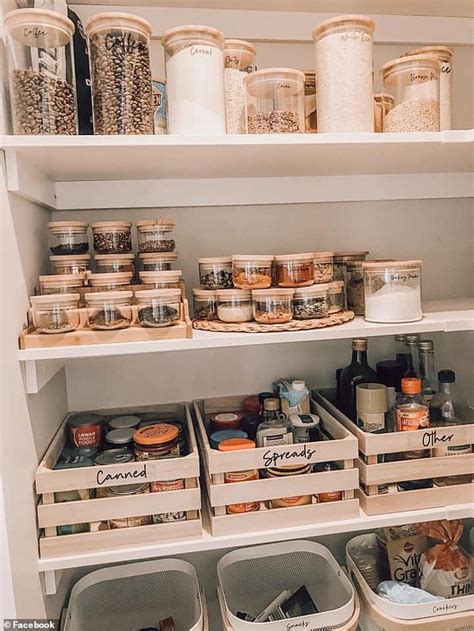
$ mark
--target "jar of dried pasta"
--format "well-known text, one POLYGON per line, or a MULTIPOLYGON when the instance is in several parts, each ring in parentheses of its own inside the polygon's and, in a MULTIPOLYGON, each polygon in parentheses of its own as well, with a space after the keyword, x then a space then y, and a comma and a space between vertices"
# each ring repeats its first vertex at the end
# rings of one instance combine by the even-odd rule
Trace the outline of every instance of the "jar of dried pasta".
POLYGON ((233 283, 236 288, 243 289, 265 289, 270 287, 272 283, 272 265, 275 257, 268 255, 235 255, 232 257, 233 273, 233 283))
POLYGON ((345 300, 344 289, 345 283, 342 281, 334 281, 329 284, 329 288, 328 292, 329 300, 329 314, 337 313, 345 309, 345 300))
POLYGON ((254 318, 258 323, 265 324, 279 324, 291 322, 293 316, 292 305, 292 301, 294 293, 294 289, 274 288, 269 289, 252 291, 253 305, 253 314, 254 318))
POLYGON ((314 281, 316 284, 323 283, 328 283, 333 280, 334 272, 334 266, 333 261, 334 257, 334 253, 330 251, 325 252, 314 252, 314 281))
POLYGON ((277 283, 279 287, 302 287, 314 284, 314 253, 310 253, 287 255, 280 255, 275 257, 275 263, 277 283))

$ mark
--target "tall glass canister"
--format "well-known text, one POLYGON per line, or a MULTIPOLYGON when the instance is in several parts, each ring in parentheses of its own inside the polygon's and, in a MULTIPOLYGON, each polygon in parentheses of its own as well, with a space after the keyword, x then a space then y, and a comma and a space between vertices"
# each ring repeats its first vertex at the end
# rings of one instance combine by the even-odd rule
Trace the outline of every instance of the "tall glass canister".
POLYGON ((224 72, 225 90, 226 112, 226 128, 228 134, 242 134, 246 133, 246 122, 245 118, 246 98, 246 92, 244 84, 244 79, 250 72, 254 70, 256 49, 251 43, 243 40, 233 39, 225 39, 224 54, 225 68, 224 72))

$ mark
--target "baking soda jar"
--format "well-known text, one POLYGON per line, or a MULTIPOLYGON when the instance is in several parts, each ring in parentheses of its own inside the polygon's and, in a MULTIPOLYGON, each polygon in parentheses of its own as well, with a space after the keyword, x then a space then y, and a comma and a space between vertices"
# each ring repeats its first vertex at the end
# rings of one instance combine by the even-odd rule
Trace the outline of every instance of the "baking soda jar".
POLYGON ((224 92, 224 34, 215 28, 194 25, 176 27, 168 30, 162 36, 162 41, 165 49, 168 108, 168 130, 170 134, 219 135, 226 133, 225 101, 224 92))

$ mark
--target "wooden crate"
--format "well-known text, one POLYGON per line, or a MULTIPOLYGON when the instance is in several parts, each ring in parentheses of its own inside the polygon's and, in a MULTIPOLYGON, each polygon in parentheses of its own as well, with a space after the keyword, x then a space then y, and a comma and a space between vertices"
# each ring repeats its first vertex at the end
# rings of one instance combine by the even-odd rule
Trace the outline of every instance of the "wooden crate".
POLYGON ((358 486, 358 473, 354 460, 357 456, 357 442, 351 434, 335 420, 316 402, 312 410, 321 417, 321 426, 326 437, 333 439, 303 444, 286 445, 223 453, 211 448, 208 437, 208 415, 216 412, 241 411, 244 396, 234 396, 194 402, 198 439, 202 456, 202 475, 209 502, 211 530, 214 535, 237 534, 242 531, 261 530, 278 527, 282 528, 313 523, 320 521, 337 521, 359 517, 359 502, 354 497, 354 491, 358 486), (343 468, 337 471, 319 472, 284 478, 264 479, 228 484, 224 484, 224 472, 265 468, 276 464, 270 464, 273 456, 284 458, 277 464, 314 464, 322 462, 340 461, 343 468), (313 495, 330 491, 343 491, 343 499, 335 502, 281 508, 265 509, 265 500, 309 494, 313 495), (253 501, 261 501, 260 511, 226 515, 225 505, 253 501))
POLYGON ((201 508, 201 499, 199 483, 199 456, 189 406, 182 403, 134 408, 96 411, 100 414, 114 415, 150 412, 156 412, 160 419, 179 419, 187 425, 189 453, 181 458, 58 470, 53 469, 66 443, 66 429, 67 417, 56 434, 36 472, 35 479, 36 491, 40 498, 37 508, 39 527, 42 531, 39 542, 40 558, 46 558, 145 545, 165 541, 202 535, 201 508), (99 498, 75 501, 55 502, 55 493, 68 490, 104 488, 117 485, 184 478, 186 489, 132 496, 99 498), (187 521, 63 535, 58 535, 57 526, 91 522, 106 522, 110 519, 148 515, 175 511, 187 511, 187 521))
POLYGON ((395 432, 383 434, 371 434, 362 430, 333 404, 324 394, 313 391, 312 395, 315 402, 324 408, 357 438, 360 452, 357 462, 362 485, 357 491, 361 506, 367 515, 374 515, 472 502, 474 490, 474 483, 470 483, 440 487, 435 485, 431 488, 407 491, 397 491, 396 482, 474 473, 474 453, 456 456, 433 457, 408 460, 391 461, 379 463, 380 456, 424 449, 431 450, 443 443, 453 445, 474 444, 474 425, 461 425, 406 432, 395 432), (388 493, 379 493, 378 485, 388 484, 389 488, 388 493))

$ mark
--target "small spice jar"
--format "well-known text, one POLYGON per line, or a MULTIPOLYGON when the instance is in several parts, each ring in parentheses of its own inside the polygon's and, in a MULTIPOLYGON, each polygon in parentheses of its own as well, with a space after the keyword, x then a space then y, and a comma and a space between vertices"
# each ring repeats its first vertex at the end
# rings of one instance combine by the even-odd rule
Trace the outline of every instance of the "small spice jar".
POLYGON ((363 267, 365 294, 365 319, 368 321, 386 323, 400 323, 421 320, 423 316, 421 301, 421 274, 422 260, 409 260, 407 261, 381 262, 364 262, 363 267))
POLYGON ((334 276, 334 265, 333 263, 334 253, 330 251, 326 252, 314 252, 314 281, 316 284, 321 283, 328 283, 332 281, 334 276))
POLYGON ((216 292, 211 290, 199 289, 193 289, 193 297, 194 319, 199 320, 214 320, 218 319, 217 312, 217 305, 216 292))
POLYGON ((314 252, 302 254, 280 255, 275 257, 276 279, 279 287, 302 287, 314 284, 314 252))
MULTIPOLYGON (((221 441, 218 446, 218 450, 225 453, 243 450, 252 449, 256 448, 255 441, 243 438, 231 438, 226 440, 221 441)), ((248 470, 224 472, 224 483, 239 483, 247 481, 259 480, 259 474, 258 469, 252 469, 248 470)), ((260 501, 253 501, 251 502, 244 502, 236 504, 226 505, 226 514, 239 514, 253 512, 260 510, 260 501)))
POLYGON ((33 323, 39 333, 52 334, 65 333, 76 330, 79 326, 80 320, 80 316, 78 308, 80 297, 79 293, 70 293, 68 294, 54 294, 43 296, 34 296, 30 298, 32 310, 33 323))
POLYGON ((105 221, 92 224, 93 238, 94 248, 97 254, 117 254, 130 253, 132 250, 131 223, 120 221, 105 221))
POLYGON ((89 246, 87 231, 88 223, 81 221, 58 221, 56 222, 49 222, 48 226, 50 238, 50 250, 53 255, 71 255, 84 254, 88 252, 89 246))
POLYGON ((132 311, 131 302, 133 293, 130 291, 114 291, 112 292, 104 292, 90 293, 85 295, 87 306, 88 323, 89 327, 95 330, 111 330, 127 328, 132 324, 132 311))
POLYGON ((110 449, 121 448, 126 448, 132 450, 134 446, 134 442, 133 438, 136 430, 130 427, 128 428, 122 428, 112 429, 106 433, 105 439, 106 443, 106 448, 112 448, 110 449))
POLYGON ((279 324, 286 323, 292 320, 293 315, 292 310, 292 301, 294 293, 294 289, 272 288, 272 289, 252 291, 253 303, 253 314, 254 318, 258 323, 265 324, 279 324))
POLYGON ((388 62, 382 67, 381 72, 383 79, 384 91, 391 94, 395 101, 394 106, 386 115, 384 121, 384 132, 427 132, 440 130, 440 63, 437 58, 429 55, 415 55, 407 57, 402 57, 388 62))
POLYGON ((217 309, 218 319, 224 322, 233 323, 238 323, 251 321, 253 317, 252 297, 250 291, 236 289, 216 290, 217 304, 217 309))
POLYGON ((344 293, 345 283, 342 281, 334 281, 329 284, 328 296, 329 298, 329 314, 337 313, 345 309, 345 291, 344 293))
POLYGON ((91 261, 91 257, 88 253, 83 255, 73 255, 51 256, 49 258, 51 265, 52 273, 60 275, 79 274, 83 274, 90 270, 91 261))
POLYGON ((395 99, 392 95, 383 93, 374 94, 374 132, 380 133, 384 131, 384 121, 386 116, 393 108, 395 103, 395 99))
POLYGON ((305 76, 303 72, 288 68, 269 68, 253 72, 244 78, 247 96, 247 133, 252 134, 283 133, 305 133, 304 84, 305 76))
POLYGON ((210 425, 210 433, 212 434, 219 431, 228 430, 241 430, 242 428, 243 418, 242 414, 234 412, 224 412, 210 415, 209 419, 210 425))
POLYGON ((138 323, 144 327, 160 328, 172 325, 181 319, 181 299, 182 295, 180 289, 152 289, 134 292, 137 303, 138 317, 138 323))
POLYGON ((334 263, 334 281, 345 281, 346 277, 346 265, 348 262, 359 261, 365 261, 369 253, 368 251, 346 251, 342 252, 335 252, 333 261, 334 263))
POLYGON ((135 255, 131 253, 129 254, 116 254, 96 255, 95 257, 96 269, 99 274, 118 273, 132 273, 133 278, 135 275, 135 255))
POLYGON ((226 116, 226 128, 227 134, 246 134, 246 118, 245 114, 246 104, 246 92, 244 84, 245 77, 254 69, 255 63, 255 56, 256 50, 254 45, 247 41, 236 39, 226 39, 224 46, 224 59, 225 65, 224 74, 225 94, 226 116))
POLYGON ((355 315, 364 315, 365 311, 364 285, 363 270, 363 261, 351 261, 346 263, 346 296, 347 308, 353 311, 355 315))
POLYGON ((305 116, 305 133, 317 133, 317 114, 316 91, 316 76, 314 70, 304 70, 304 94, 305 116))
MULTIPOLYGON (((292 465, 281 467, 273 467, 265 469, 265 474, 267 478, 278 478, 301 475, 311 473, 311 465, 292 465)), ((304 495, 287 497, 273 499, 266 502, 268 508, 289 508, 295 506, 307 505, 312 503, 312 496, 308 494, 304 495)))
POLYGON ((293 304, 293 318, 301 320, 326 317, 329 313, 329 283, 295 289, 293 304))
POLYGON ((200 284, 203 289, 228 289, 233 287, 232 270, 232 257, 214 257, 212 258, 201 258, 198 260, 199 266, 199 270, 200 284))
POLYGON ((182 270, 167 270, 165 271, 147 271, 139 272, 140 281, 148 288, 159 289, 178 289, 181 287, 182 277, 182 270))
POLYGON ((139 258, 143 271, 164 271, 172 269, 172 264, 177 261, 177 252, 171 253, 143 253, 139 254, 139 258))
POLYGON ((243 289, 262 289, 269 288, 272 283, 272 265, 275 257, 269 255, 235 255, 232 257, 233 273, 233 283, 236 288, 243 289))
POLYGON ((103 425, 103 421, 102 417, 96 414, 86 413, 71 414, 67 420, 67 434, 69 446, 78 449, 90 448, 99 449, 102 439, 103 425))
POLYGON ((156 219, 152 220, 140 221, 136 223, 138 234, 138 249, 140 253, 171 252, 175 250, 175 241, 171 236, 175 226, 175 222, 167 219, 156 219))
POLYGON ((84 287, 84 273, 79 273, 77 274, 63 274, 45 275, 39 277, 39 286, 41 295, 56 294, 67 294, 76 293, 84 287))
POLYGON ((89 274, 89 282, 92 291, 104 292, 109 291, 126 291, 130 289, 130 285, 132 281, 133 276, 132 272, 119 272, 115 273, 107 273, 89 274))

